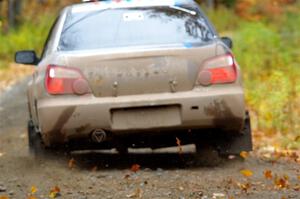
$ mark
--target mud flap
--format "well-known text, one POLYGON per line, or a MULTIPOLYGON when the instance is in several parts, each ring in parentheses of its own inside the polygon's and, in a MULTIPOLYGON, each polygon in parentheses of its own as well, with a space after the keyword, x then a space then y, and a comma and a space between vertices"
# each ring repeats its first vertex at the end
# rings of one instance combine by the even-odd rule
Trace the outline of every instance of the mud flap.
POLYGON ((234 136, 226 137, 222 142, 218 143, 218 149, 221 155, 238 155, 243 151, 244 151, 248 152, 253 150, 252 137, 251 124, 249 112, 247 110, 246 114, 244 127, 240 134, 234 136))

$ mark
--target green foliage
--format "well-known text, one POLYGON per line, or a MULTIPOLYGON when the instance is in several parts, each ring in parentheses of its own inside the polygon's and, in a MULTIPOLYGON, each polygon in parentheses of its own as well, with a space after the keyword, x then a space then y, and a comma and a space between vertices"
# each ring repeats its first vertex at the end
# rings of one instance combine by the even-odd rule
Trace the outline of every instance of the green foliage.
POLYGON ((295 137, 300 135, 300 71, 300 52, 299 48, 300 44, 300 30, 297 24, 300 24, 300 13, 287 11, 279 18, 268 18, 258 21, 248 21, 238 18, 233 12, 223 8, 219 8, 215 13, 209 13, 218 30, 224 34, 232 36, 234 41, 234 51, 237 59, 243 71, 246 91, 246 99, 249 107, 257 117, 257 122, 256 130, 260 130, 264 132, 279 132, 290 136, 295 137))
POLYGON ((221 6, 216 10, 211 10, 204 7, 203 8, 205 12, 209 17, 209 18, 213 23, 213 24, 219 31, 226 32, 231 31, 235 29, 240 25, 241 19, 232 13, 233 11, 222 6, 221 6))
POLYGON ((229 7, 232 7, 236 4, 237 0, 221 0, 220 2, 225 5, 229 7))
POLYGON ((22 50, 30 49, 35 50, 39 53, 41 53, 42 48, 45 41, 50 28, 53 22, 54 16, 45 15, 40 17, 37 21, 33 21, 29 20, 24 22, 20 27, 15 30, 10 31, 9 33, 5 34, 0 31, 0 47, 1 51, 0 58, 0 69, 5 69, 8 65, 8 63, 13 62, 14 56, 15 51, 22 50))

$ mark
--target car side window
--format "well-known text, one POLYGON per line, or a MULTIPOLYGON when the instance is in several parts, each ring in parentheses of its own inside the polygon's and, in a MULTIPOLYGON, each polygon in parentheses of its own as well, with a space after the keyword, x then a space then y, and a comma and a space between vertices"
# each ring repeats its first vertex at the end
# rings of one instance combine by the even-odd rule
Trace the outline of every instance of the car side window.
POLYGON ((54 30, 56 25, 57 25, 57 21, 58 22, 60 17, 57 17, 52 26, 50 29, 49 33, 46 40, 44 44, 44 46, 41 56, 41 58, 45 58, 44 57, 47 53, 48 49, 49 51, 49 46, 50 42, 48 41, 50 41, 54 30))

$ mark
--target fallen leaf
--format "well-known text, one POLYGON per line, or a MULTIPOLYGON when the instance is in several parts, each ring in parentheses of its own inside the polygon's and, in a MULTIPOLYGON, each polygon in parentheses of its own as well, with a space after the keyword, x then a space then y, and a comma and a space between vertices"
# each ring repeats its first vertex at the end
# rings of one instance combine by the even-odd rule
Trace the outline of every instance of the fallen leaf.
POLYGON ((6 196, 0 196, 0 199, 10 199, 6 196))
POLYGON ((37 188, 34 186, 32 186, 31 189, 31 194, 33 194, 37 192, 37 188))
POLYGON ((213 193, 213 199, 225 199, 225 194, 221 193, 213 193))
POLYGON ((75 167, 75 163, 76 163, 74 158, 73 158, 71 159, 70 159, 68 163, 68 167, 71 169, 75 167))
POLYGON ((92 172, 96 172, 98 169, 97 165, 96 167, 95 165, 91 170, 92 172))
POLYGON ((29 195, 27 199, 38 199, 34 196, 30 195, 30 197, 29 195))
POLYGON ((299 155, 295 152, 291 152, 290 154, 289 152, 289 157, 296 162, 298 162, 296 161, 300 158, 299 155))
POLYGON ((182 154, 183 153, 182 144, 181 146, 181 141, 177 136, 176 138, 176 143, 179 149, 179 154, 182 154))
POLYGON ((293 189, 296 191, 300 191, 300 185, 296 185, 293 189))
POLYGON ((138 164, 133 164, 131 168, 132 173, 133 172, 135 172, 139 171, 141 166, 138 164))
POLYGON ((128 175, 127 173, 124 177, 124 179, 129 179, 130 177, 129 173, 128 175))
POLYGON ((281 199, 288 199, 286 197, 282 196, 281 199))
POLYGON ((272 179, 273 178, 272 171, 270 170, 266 170, 264 173, 265 178, 268 179, 272 179))
POLYGON ((57 186, 54 187, 54 188, 50 190, 49 196, 51 199, 58 198, 56 197, 60 196, 60 192, 61 192, 60 188, 57 186))
POLYGON ((238 187, 243 191, 247 193, 250 188, 251 188, 251 184, 249 183, 244 184, 240 183, 237 183, 238 187))
POLYGON ((245 151, 242 151, 240 154, 240 158, 241 156, 244 160, 245 159, 249 157, 249 153, 245 151))
POLYGON ((50 192, 49 197, 52 199, 56 198, 57 197, 57 193, 53 192, 50 192))
POLYGON ((143 191, 139 188, 138 188, 132 193, 125 196, 128 198, 142 198, 143 194, 143 191))
POLYGON ((274 182, 277 188, 282 189, 289 187, 288 186, 288 180, 284 178, 276 178, 274 182))
POLYGON ((299 177, 297 177, 300 182, 300 175, 297 176, 299 177))
POLYGON ((254 173, 250 170, 244 169, 246 170, 241 170, 240 173, 246 177, 251 177, 253 174, 254 173))

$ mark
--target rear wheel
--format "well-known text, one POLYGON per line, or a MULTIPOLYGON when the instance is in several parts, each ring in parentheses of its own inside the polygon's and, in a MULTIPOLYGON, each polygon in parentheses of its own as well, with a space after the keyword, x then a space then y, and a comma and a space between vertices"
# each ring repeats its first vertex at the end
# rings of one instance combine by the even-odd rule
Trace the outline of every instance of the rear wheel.
POLYGON ((42 155, 45 149, 43 145, 41 135, 37 132, 35 127, 31 119, 28 123, 28 136, 29 150, 30 154, 35 155, 33 156, 38 156, 42 155))
POLYGON ((30 154, 37 158, 41 157, 50 156, 61 155, 64 150, 65 153, 68 153, 67 149, 64 148, 63 151, 61 151, 57 149, 51 148, 46 148, 43 142, 41 135, 36 129, 36 128, 33 123, 32 120, 29 120, 28 125, 28 138, 29 150, 30 154))
POLYGON ((204 166, 218 166, 222 161, 222 157, 221 157, 217 148, 211 145, 205 145, 198 143, 196 145, 196 151, 195 160, 197 165, 204 166))
POLYGON ((253 150, 251 124, 249 112, 247 111, 245 116, 245 120, 243 129, 237 134, 232 135, 228 135, 218 143, 218 148, 221 154, 226 156, 231 155, 238 155, 243 151, 249 152, 253 150))

